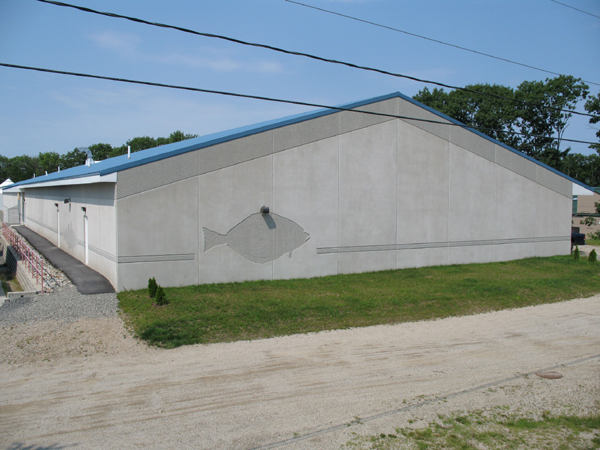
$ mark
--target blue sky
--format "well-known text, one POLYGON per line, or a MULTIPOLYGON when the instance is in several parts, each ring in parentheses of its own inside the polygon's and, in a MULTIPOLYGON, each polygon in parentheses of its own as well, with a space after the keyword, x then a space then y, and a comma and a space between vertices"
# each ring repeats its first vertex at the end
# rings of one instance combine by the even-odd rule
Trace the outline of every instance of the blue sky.
MULTIPOLYGON (((0 62, 148 81, 334 105, 356 101, 398 91, 410 96, 425 88, 425 84, 212 39, 77 11, 32 0, 0 0, 0 62)), ((0 67, 0 154, 10 157, 51 151, 63 154, 78 147, 105 142, 117 147, 135 136, 166 136, 176 130, 202 135, 307 111, 312 108, 97 80, 93 80, 0 67)), ((553 75, 474 54, 278 0, 64 0, 82 6, 266 44, 460 86, 475 83, 494 83, 515 87, 523 81, 542 80, 553 75)), ((306 3, 560 73, 600 83, 600 19, 547 0, 301 0, 306 3)), ((573 118, 564 137, 594 142, 595 131, 584 118, 573 118)), ((560 0, 572 6, 600 16, 600 3, 596 0, 560 0)), ((590 154, 587 145, 572 144, 573 151, 590 154)), ((598 94, 600 86, 590 83, 591 93, 598 94)))

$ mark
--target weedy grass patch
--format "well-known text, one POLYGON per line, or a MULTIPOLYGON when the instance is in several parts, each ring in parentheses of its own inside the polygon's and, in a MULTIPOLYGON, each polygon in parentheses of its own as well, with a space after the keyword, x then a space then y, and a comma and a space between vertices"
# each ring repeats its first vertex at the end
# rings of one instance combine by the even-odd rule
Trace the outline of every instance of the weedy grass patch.
POLYGON ((429 267, 305 279, 213 284, 164 289, 170 304, 157 308, 145 290, 119 292, 118 297, 125 321, 131 326, 136 335, 153 345, 168 348, 192 344, 236 341, 327 330, 416 321, 480 313, 554 302, 593 295, 600 292, 600 265, 587 263, 585 259, 575 260, 567 255, 547 258, 533 258, 507 262, 429 267))
POLYGON ((446 416, 440 416, 423 428, 396 428, 394 434, 382 434, 370 436, 361 436, 356 433, 354 438, 341 447, 347 449, 376 449, 380 450, 421 449, 475 450, 480 449, 493 450, 542 449, 546 450, 595 449, 600 448, 600 415, 586 417, 576 416, 556 416, 544 415, 539 419, 505 414, 502 408, 498 407, 488 411, 476 411, 468 413, 456 413, 446 416))

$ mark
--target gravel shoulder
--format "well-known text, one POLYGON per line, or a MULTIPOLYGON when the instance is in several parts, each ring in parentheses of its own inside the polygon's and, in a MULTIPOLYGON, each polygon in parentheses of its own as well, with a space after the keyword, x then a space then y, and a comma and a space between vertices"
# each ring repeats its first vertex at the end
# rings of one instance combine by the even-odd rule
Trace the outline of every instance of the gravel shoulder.
POLYGON ((498 408, 539 418, 543 413, 583 415, 598 413, 600 406, 600 295, 559 303, 442 320, 317 333, 223 344, 197 345, 168 350, 152 349, 132 338, 118 315, 116 297, 80 296, 65 288, 55 293, 0 307, 0 442, 0 448, 162 448, 241 448, 331 449, 350 443, 353 448, 368 448, 361 437, 395 432, 396 427, 425 425, 441 414, 498 408), (534 375, 541 370, 555 370, 564 377, 552 381, 534 375))

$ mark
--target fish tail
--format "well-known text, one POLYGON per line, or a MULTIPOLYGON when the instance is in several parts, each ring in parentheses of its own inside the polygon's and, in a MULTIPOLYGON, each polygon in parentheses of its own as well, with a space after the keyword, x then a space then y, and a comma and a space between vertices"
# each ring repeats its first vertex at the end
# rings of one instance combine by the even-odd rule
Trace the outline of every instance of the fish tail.
POLYGON ((204 237, 204 253, 210 249, 215 246, 226 244, 225 235, 223 235, 203 227, 204 237))

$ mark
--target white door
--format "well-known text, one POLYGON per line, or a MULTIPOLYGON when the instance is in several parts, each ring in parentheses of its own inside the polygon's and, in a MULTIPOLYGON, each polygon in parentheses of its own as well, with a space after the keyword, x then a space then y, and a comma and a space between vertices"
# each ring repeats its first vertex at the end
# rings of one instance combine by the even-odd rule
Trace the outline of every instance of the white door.
POLYGON ((88 228, 88 218, 87 213, 84 213, 84 238, 85 258, 85 262, 86 266, 88 263, 89 253, 89 249, 88 228))

